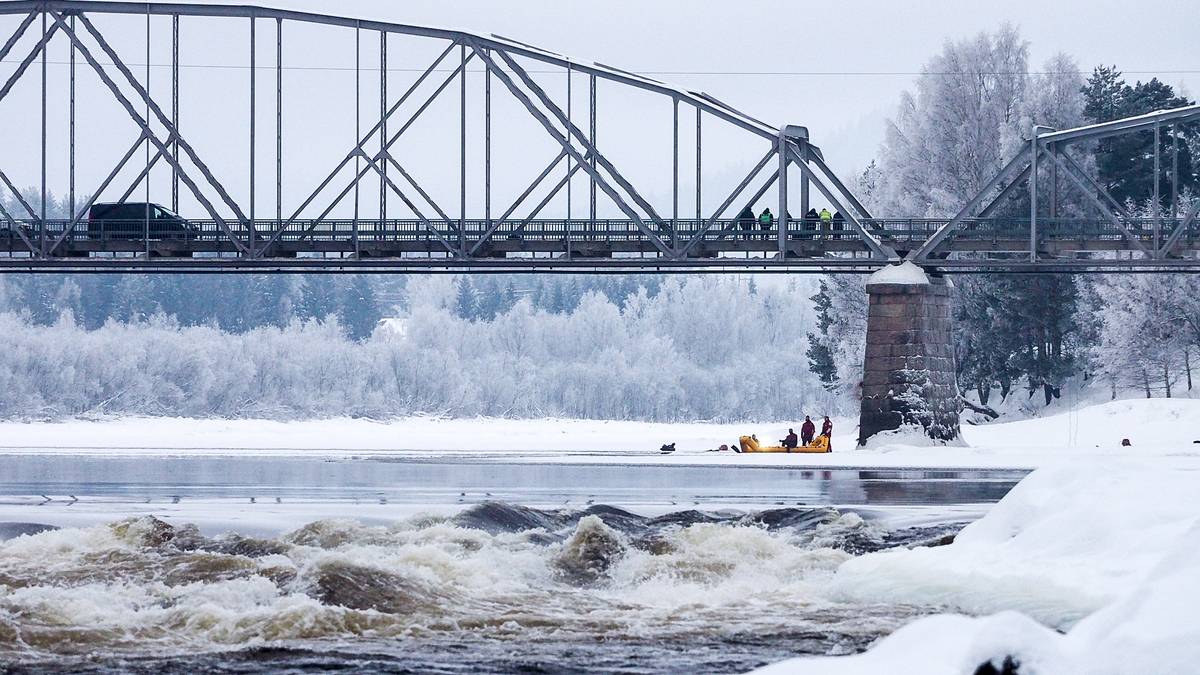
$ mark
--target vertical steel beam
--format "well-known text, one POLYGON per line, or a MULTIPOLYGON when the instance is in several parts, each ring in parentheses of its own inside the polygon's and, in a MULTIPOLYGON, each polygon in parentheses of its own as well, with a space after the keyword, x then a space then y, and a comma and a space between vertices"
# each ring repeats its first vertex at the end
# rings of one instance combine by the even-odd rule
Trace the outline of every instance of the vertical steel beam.
MULTIPOLYGON (((571 124, 573 106, 572 87, 572 65, 568 62, 566 69, 566 111, 568 122, 568 128, 571 124)), ((572 191, 569 179, 575 172, 573 168, 574 164, 574 160, 568 156, 566 166, 566 175, 568 178, 568 182, 566 186, 566 218, 569 223, 572 213, 572 191)))
MULTIPOLYGON (((249 20, 250 24, 249 43, 250 48, 249 61, 250 70, 249 87, 250 100, 249 105, 249 195, 248 215, 251 222, 255 221, 256 207, 256 85, 257 80, 256 73, 256 19, 253 15, 249 20)), ((257 257, 253 228, 248 230, 248 242, 250 257, 257 257)))
MULTIPOLYGON (((381 129, 380 146, 381 155, 385 150, 383 146, 387 138, 388 74, 388 35, 387 31, 380 31, 380 81, 379 85, 380 95, 380 119, 384 121, 381 129)), ((386 181, 388 170, 388 163, 384 161, 379 161, 381 173, 379 205, 379 217, 383 224, 383 228, 386 229, 386 225, 388 206, 388 192, 386 181)))
MULTIPOLYGON (((144 177, 145 195, 144 218, 144 252, 147 262, 150 258, 150 235, 149 230, 151 214, 150 202, 151 198, 151 144, 148 139, 145 145, 145 168, 144 177)), ((147 5, 145 19, 145 40, 146 44, 145 55, 145 90, 146 94, 144 114, 146 120, 150 120, 150 113, 149 104, 152 89, 151 76, 151 27, 151 14, 147 5)))
POLYGON ((696 108, 696 148, 695 152, 696 168, 695 195, 696 218, 698 222, 703 219, 702 209, 702 110, 698 105, 696 108))
MULTIPOLYGON (((361 148, 359 148, 359 154, 355 156, 356 177, 353 184, 354 188, 352 234, 355 260, 360 257, 360 239, 359 235, 360 223, 360 185, 361 179, 364 174, 361 165, 361 148)), ((355 138, 361 138, 361 27, 360 22, 356 22, 355 33, 355 103, 354 107, 355 117, 355 138)), ((386 183, 386 178, 381 179, 386 183)))
MULTIPOLYGON (((48 44, 42 44, 41 49, 41 200, 39 230, 39 251, 41 256, 46 256, 47 185, 47 94, 48 80, 47 61, 48 44)), ((47 12, 42 12, 42 36, 47 34, 48 27, 47 23, 48 19, 47 12)))
POLYGON ((492 76, 490 70, 484 68, 484 75, 484 204, 485 230, 492 230, 491 211, 491 128, 492 123, 491 114, 491 82, 492 76))
MULTIPOLYGON (((589 140, 592 147, 596 147, 597 137, 597 78, 593 73, 589 78, 589 95, 590 119, 589 140)), ((597 184, 594 176, 595 172, 595 158, 592 154, 588 159, 592 170, 590 174, 589 213, 590 228, 594 234, 596 229, 597 207, 597 184)))
POLYGON ((1177 216, 1178 210, 1178 175, 1179 169, 1178 162, 1179 158, 1178 147, 1178 123, 1174 123, 1171 129, 1172 151, 1172 160, 1171 177, 1172 175, 1171 190, 1170 217, 1173 221, 1177 216))
MULTIPOLYGON (((176 13, 172 18, 172 60, 171 65, 172 87, 172 124, 178 134, 180 109, 179 100, 179 92, 180 16, 176 13)), ((178 160, 178 142, 177 135, 172 137, 170 145, 172 160, 172 209, 175 213, 179 213, 179 172, 177 168, 178 160)), ((70 27, 74 29, 74 16, 70 27)))
POLYGON ((1032 129, 1031 148, 1031 169, 1029 179, 1030 201, 1030 260, 1036 262, 1037 256, 1037 218, 1038 186, 1038 163, 1039 149, 1037 139, 1039 127, 1035 124, 1032 129))
MULTIPOLYGON (((69 193, 68 200, 69 204, 68 217, 74 217, 76 204, 76 177, 75 173, 76 165, 76 48, 72 42, 69 47, 69 140, 69 193)), ((74 29, 74 15, 69 20, 70 25, 74 29)))
MULTIPOLYGON (((1049 213, 1049 217, 1053 219, 1058 217, 1058 199, 1059 195, 1058 166, 1058 162, 1052 161, 1049 167, 1050 194, 1049 213)), ((1052 156, 1057 157, 1060 151, 1057 143, 1052 143, 1047 146, 1052 156)))
POLYGON ((458 244, 460 251, 465 254, 466 248, 465 234, 467 187, 467 167, 466 162, 467 138, 467 47, 465 43, 460 46, 460 198, 459 239, 458 244))
POLYGON ((276 177, 276 227, 282 227, 282 191, 283 143, 282 126, 283 104, 283 18, 276 18, 276 25, 276 177))
POLYGON ((679 156, 680 142, 679 133, 680 129, 679 124, 679 101, 678 97, 672 97, 673 123, 673 167, 672 194, 673 198, 672 205, 672 229, 678 231, 679 207, 679 156))
MULTIPOLYGON (((807 218, 807 214, 810 209, 810 182, 807 174, 802 172, 800 187, 800 208, 802 218, 807 218)), ((807 141, 803 141, 800 148, 801 157, 807 162, 811 152, 807 141)))
POLYGON ((787 246, 788 210, 788 183, 787 176, 789 163, 787 149, 788 141, 781 130, 778 142, 779 177, 778 182, 779 197, 778 201, 779 207, 779 213, 777 217, 778 228, 777 237, 777 251, 780 259, 786 258, 787 246))
POLYGON ((1153 158, 1154 173, 1153 182, 1154 221, 1153 250, 1159 250, 1161 245, 1162 209, 1160 190, 1161 167, 1160 152, 1161 139, 1160 132, 1160 123, 1156 121, 1153 127, 1154 153, 1153 158))

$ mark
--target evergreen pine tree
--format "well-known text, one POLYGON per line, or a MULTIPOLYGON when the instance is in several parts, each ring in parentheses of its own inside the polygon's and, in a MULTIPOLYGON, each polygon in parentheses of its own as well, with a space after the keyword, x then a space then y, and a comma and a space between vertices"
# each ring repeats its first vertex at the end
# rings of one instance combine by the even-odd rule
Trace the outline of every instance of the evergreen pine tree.
POLYGON ((461 318, 467 320, 474 320, 478 318, 478 309, 476 297, 476 293, 470 277, 465 275, 458 279, 455 306, 455 312, 461 318))
POLYGON ((341 323, 347 331, 350 337, 356 340, 362 340, 371 336, 381 316, 370 280, 364 275, 358 274, 343 288, 338 316, 341 323))
POLYGON ((808 348, 806 352, 809 362, 809 368, 827 388, 834 386, 838 382, 837 366, 834 360, 832 351, 828 344, 829 330, 832 324, 831 312, 832 304, 826 280, 822 279, 819 285, 819 292, 810 298, 813 302, 817 320, 817 333, 808 333, 808 348))

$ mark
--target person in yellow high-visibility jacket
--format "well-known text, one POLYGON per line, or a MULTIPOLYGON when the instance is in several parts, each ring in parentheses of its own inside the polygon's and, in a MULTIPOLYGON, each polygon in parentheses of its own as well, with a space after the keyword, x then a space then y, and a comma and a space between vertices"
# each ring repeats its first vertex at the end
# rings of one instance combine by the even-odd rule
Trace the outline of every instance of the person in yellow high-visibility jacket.
MULTIPOLYGON (((833 215, 827 208, 823 208, 819 213, 820 223, 819 230, 825 232, 830 232, 832 228, 833 215)), ((819 232, 817 239, 821 238, 819 232)))

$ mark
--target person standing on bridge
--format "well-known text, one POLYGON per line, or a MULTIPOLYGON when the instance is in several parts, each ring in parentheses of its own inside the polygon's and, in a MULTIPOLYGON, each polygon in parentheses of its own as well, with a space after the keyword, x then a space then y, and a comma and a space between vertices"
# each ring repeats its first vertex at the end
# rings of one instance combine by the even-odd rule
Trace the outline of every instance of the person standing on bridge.
POLYGON ((826 208, 822 208, 819 214, 820 222, 820 226, 818 229, 818 238, 821 238, 820 233, 822 231, 830 231, 833 217, 832 213, 826 208))
POLYGON ((833 232, 832 239, 839 240, 843 238, 843 232, 845 229, 845 217, 838 211, 834 213, 832 220, 832 228, 833 232))
POLYGON ((768 238, 768 233, 774 222, 774 217, 768 206, 759 217, 759 225, 764 234, 763 235, 764 239, 768 238))
POLYGON ((801 433, 801 439, 802 445, 807 446, 813 439, 815 435, 815 426, 810 416, 806 415, 804 423, 802 424, 801 433))
POLYGON ((744 238, 748 240, 751 236, 750 231, 753 229, 756 218, 750 205, 747 205, 739 214, 735 222, 734 230, 739 226, 745 233, 744 238))
MULTIPOLYGON (((804 218, 804 229, 809 232, 819 231, 819 224, 820 218, 816 208, 810 208, 804 218)), ((810 239, 814 238, 814 234, 807 233, 801 236, 804 239, 810 239)))

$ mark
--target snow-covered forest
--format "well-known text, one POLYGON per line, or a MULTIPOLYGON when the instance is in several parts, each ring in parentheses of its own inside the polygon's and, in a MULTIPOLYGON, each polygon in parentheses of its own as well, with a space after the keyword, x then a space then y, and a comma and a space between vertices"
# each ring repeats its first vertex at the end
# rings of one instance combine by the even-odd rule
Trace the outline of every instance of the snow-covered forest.
MULTIPOLYGON (((957 364, 960 390, 987 405, 1018 390, 1049 404, 1068 386, 1089 389, 1088 395, 1179 396, 1193 391, 1192 365, 1200 351, 1200 279, 1186 275, 993 275, 956 276, 957 364)), ((875 212, 931 217, 952 217, 1028 139, 1034 123, 1062 129, 1191 104, 1191 100, 1158 79, 1129 83, 1115 66, 1097 66, 1087 78, 1072 57, 1059 53, 1037 68, 1029 63, 1028 46, 1012 26, 947 45, 928 63, 913 92, 903 93, 877 160, 859 176, 858 191, 875 212)), ((1200 176, 1193 158, 1200 157, 1200 129, 1180 129, 1178 169, 1181 194, 1173 209, 1170 166, 1160 175, 1161 204, 1153 204, 1153 135, 1148 133, 1118 137, 1072 150, 1076 159, 1133 215, 1182 214, 1197 195, 1200 176)), ((863 349, 865 314, 860 277, 832 276, 823 281, 816 308, 821 318, 809 359, 814 372, 852 397, 863 349)), ((1061 188, 1060 209, 1065 217, 1089 215, 1086 199, 1067 187, 1061 188)), ((999 215, 1025 216, 1030 211, 1028 192, 1020 189, 999 215)), ((1171 133, 1162 133, 1162 156, 1170 157, 1171 133)))
MULTIPOLYGON (((0 333, 6 356, 0 375, 0 418, 55 417, 95 413, 294 418, 343 414, 381 416, 423 413, 456 415, 561 416, 665 421, 696 420, 793 419, 799 412, 853 413, 862 360, 866 307, 861 276, 758 282, 752 277, 569 277, 497 276, 423 278, 352 276, 27 276, 0 277, 0 333)), ((1108 276, 980 275, 955 278, 959 388, 986 406, 1015 393, 1047 405, 1070 387, 1098 396, 1181 396, 1193 391, 1192 363, 1200 356, 1200 278, 1182 275, 1108 276)), ((1191 103, 1189 97, 1157 79, 1130 82, 1113 66, 1094 67, 1089 77, 1069 55, 1058 54, 1039 67, 1029 64, 1029 49, 1015 28, 946 44, 900 101, 877 159, 858 176, 857 191, 875 213, 951 217, 1020 147, 1034 122, 1062 129, 1191 103)), ((1190 129, 1179 137, 1179 204, 1170 203, 1170 166, 1161 177, 1161 204, 1152 203, 1152 135, 1126 136, 1075 149, 1076 159, 1134 214, 1182 212, 1199 191, 1200 130, 1190 129)), ((1067 215, 1087 215, 1084 197, 1064 188, 1059 207, 1067 215)), ((1013 215, 1028 214, 1028 196, 1021 190, 1005 208, 1013 215)))
MULTIPOLYGON (((266 324, 243 331, 221 329, 218 318, 190 327, 163 311, 90 329, 76 320, 73 306, 52 306, 62 312, 52 323, 40 323, 27 312, 0 314, 0 338, 6 346, 6 367, 0 370, 0 416, 11 418, 119 414, 293 418, 350 415, 381 417, 419 413, 529 417, 555 416, 666 421, 784 419, 803 409, 824 414, 832 404, 829 395, 806 369, 806 308, 812 289, 804 279, 761 286, 749 277, 672 277, 647 287, 627 279, 520 278, 516 279, 435 277, 411 279, 402 291, 403 306, 362 340, 353 339, 337 306, 322 318, 295 317, 281 326, 266 324), (598 288, 581 289, 588 285, 605 286, 617 301, 598 288)), ((296 307, 305 306, 305 283, 323 284, 331 277, 308 277, 297 281, 296 307)))

